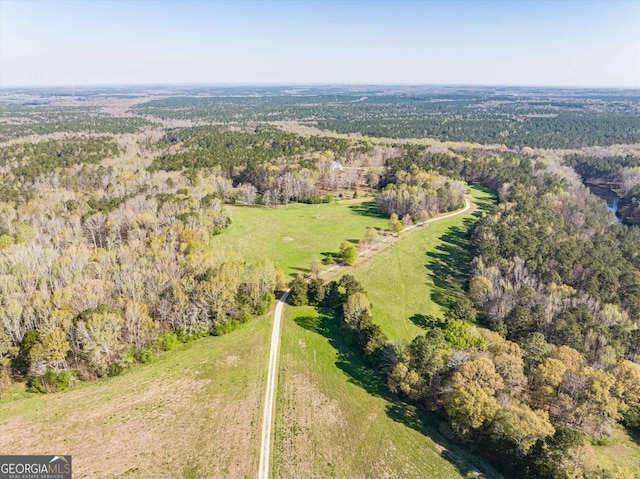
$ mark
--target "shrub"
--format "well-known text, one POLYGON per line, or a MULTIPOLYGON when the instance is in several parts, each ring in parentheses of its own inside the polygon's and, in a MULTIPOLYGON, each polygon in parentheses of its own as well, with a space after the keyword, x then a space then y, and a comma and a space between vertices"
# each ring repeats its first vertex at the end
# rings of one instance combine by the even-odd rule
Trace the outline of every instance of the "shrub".
POLYGON ((340 247, 340 255, 343 260, 345 264, 350 266, 355 264, 358 256, 358 252, 356 247, 352 244, 345 240, 340 247))
POLYGON ((42 376, 29 379, 27 384, 30 390, 34 392, 45 393, 52 393, 64 390, 69 386, 74 376, 68 371, 58 373, 51 369, 47 369, 44 375, 42 376))
POLYGON ((160 337, 164 350, 168 351, 172 350, 176 348, 180 342, 177 335, 173 332, 166 332, 160 337))
POLYGON ((256 309, 255 314, 257 315, 261 315, 266 314, 266 313, 275 299, 275 295, 272 293, 268 293, 258 306, 256 309))
POLYGON ((137 362, 136 351, 134 346, 131 346, 128 350, 126 354, 121 358, 120 364, 123 368, 127 368, 136 363, 137 362))
POLYGON ((325 265, 329 265, 334 264, 335 261, 334 261, 333 257, 329 255, 325 255, 322 260, 321 262, 325 265))
POLYGON ((144 364, 151 362, 155 359, 154 354, 148 349, 144 349, 146 350, 142 350, 138 355, 138 358, 141 363, 144 364))
POLYGON ((178 338, 181 342, 186 343, 209 335, 208 329, 201 327, 183 327, 178 329, 176 333, 178 338))
POLYGON ((231 319, 219 322, 218 322, 212 326, 211 330, 211 334, 215 336, 220 336, 227 333, 231 332, 237 328, 241 323, 236 320, 231 319))

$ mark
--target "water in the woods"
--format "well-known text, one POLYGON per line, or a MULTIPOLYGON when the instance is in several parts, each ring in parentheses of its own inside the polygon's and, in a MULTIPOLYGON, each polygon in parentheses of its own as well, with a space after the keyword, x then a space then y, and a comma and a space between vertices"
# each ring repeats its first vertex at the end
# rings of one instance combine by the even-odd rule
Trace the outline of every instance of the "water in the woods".
POLYGON ((615 192, 608 188, 598 185, 588 184, 590 191, 597 196, 606 200, 608 210, 614 215, 615 219, 618 224, 622 224, 623 222, 621 218, 617 215, 618 207, 618 203, 620 198, 615 192))

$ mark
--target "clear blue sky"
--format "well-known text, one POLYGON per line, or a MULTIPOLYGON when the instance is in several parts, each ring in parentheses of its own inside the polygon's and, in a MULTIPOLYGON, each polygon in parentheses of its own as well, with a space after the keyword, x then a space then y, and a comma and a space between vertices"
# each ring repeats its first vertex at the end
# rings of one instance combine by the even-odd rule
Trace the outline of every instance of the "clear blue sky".
POLYGON ((0 0, 0 86, 167 83, 246 84, 269 83, 286 84, 309 83, 463 84, 640 87, 640 0, 574 1, 387 1, 234 1, 52 1, 0 0))

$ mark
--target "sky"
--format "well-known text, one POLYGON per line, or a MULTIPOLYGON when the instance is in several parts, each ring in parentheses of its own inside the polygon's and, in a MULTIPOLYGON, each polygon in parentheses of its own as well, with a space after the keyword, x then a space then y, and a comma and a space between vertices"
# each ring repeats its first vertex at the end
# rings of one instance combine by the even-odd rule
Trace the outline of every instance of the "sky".
POLYGON ((573 1, 569 0, 541 1, 294 1, 198 1, 0 0, 0 87, 29 86, 136 84, 427 84, 640 87, 640 0, 573 1))

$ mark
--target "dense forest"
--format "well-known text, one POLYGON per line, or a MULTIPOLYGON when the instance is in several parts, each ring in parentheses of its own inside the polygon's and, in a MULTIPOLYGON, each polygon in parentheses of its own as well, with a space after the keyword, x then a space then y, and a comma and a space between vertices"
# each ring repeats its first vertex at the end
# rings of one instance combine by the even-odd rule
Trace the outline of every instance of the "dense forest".
POLYGON ((637 143, 640 139, 640 116, 638 112, 638 99, 633 92, 617 97, 594 93, 580 97, 571 96, 563 91, 549 93, 515 91, 499 92, 469 91, 461 90, 442 93, 426 93, 419 90, 412 94, 390 94, 384 91, 364 91, 360 94, 343 92, 332 94, 310 92, 306 95, 272 95, 266 94, 249 96, 177 97, 153 100, 136 107, 136 112, 149 117, 235 122, 295 121, 342 133, 357 133, 372 137, 403 138, 419 138, 430 137, 443 140, 505 145, 509 147, 560 148, 572 148, 590 145, 611 145, 619 143, 637 143))
POLYGON ((152 125, 152 123, 142 118, 128 117, 116 117, 97 111, 96 107, 82 106, 70 106, 52 105, 45 102, 32 102, 34 103, 10 104, 0 104, 0 141, 8 140, 33 135, 41 135, 72 132, 77 133, 119 134, 134 133, 152 125))

